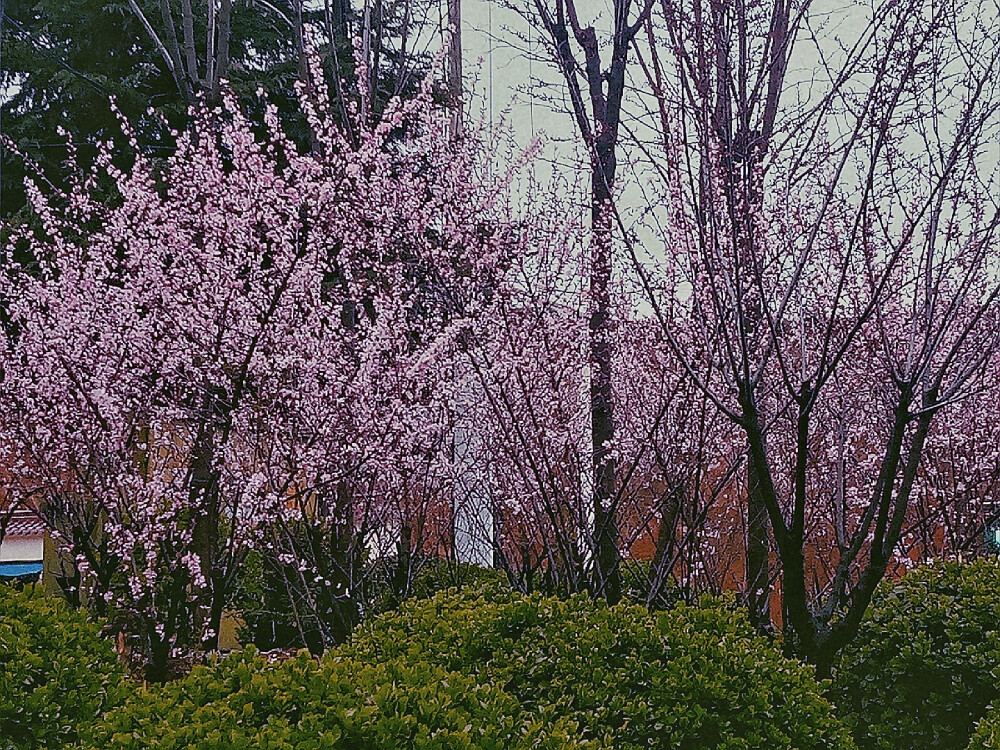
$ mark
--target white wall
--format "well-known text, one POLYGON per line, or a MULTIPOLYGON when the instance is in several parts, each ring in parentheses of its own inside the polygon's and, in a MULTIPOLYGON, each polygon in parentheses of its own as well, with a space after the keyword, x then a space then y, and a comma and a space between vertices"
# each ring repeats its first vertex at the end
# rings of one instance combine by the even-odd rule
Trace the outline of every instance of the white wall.
POLYGON ((43 558, 44 544, 44 537, 40 535, 28 537, 6 537, 0 545, 0 562, 14 561, 31 562, 41 562, 43 558))

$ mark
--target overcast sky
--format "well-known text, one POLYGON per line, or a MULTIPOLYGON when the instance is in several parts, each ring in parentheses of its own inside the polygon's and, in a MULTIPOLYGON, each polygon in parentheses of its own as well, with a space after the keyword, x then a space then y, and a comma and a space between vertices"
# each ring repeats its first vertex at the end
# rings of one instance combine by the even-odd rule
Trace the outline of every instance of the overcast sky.
MULTIPOLYGON (((549 140, 573 140, 576 135, 562 100, 565 88, 556 70, 548 62, 536 30, 517 14, 490 0, 463 0, 463 52, 466 79, 472 84, 470 114, 476 118, 481 108, 496 121, 506 114, 513 124, 518 139, 525 144, 535 135, 545 136, 549 140), (554 104, 543 101, 555 97, 554 104), (528 54, 529 44, 533 54, 528 54)), ((605 6, 603 0, 584 0, 580 7, 596 10, 605 6)))

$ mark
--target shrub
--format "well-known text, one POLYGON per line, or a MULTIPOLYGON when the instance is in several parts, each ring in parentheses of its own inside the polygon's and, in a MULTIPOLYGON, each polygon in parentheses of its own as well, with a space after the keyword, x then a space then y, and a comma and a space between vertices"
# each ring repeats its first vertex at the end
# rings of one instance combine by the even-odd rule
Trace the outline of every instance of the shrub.
MULTIPOLYGON (((455 563, 448 560, 432 558, 421 560, 413 566, 415 570, 406 588, 405 599, 428 599, 440 592, 450 589, 468 589, 480 591, 509 589, 510 585, 504 573, 496 569, 483 567, 468 563, 455 563)), ((373 574, 366 583, 368 596, 367 609, 370 614, 380 614, 394 610, 401 604, 393 582, 397 559, 389 557, 379 562, 373 569, 373 574)))
POLYGON ((186 679, 138 692, 131 702, 110 712, 85 734, 84 747, 171 750, 226 747, 283 749, 297 747, 368 748, 657 748, 834 748, 850 750, 853 744, 807 667, 787 659, 753 632, 743 614, 717 601, 700 608, 681 606, 654 616, 635 606, 608 607, 581 596, 569 600, 521 596, 493 582, 482 590, 450 590, 427 600, 415 600, 361 628, 352 642, 317 661, 306 654, 273 666, 251 649, 194 669, 186 679))
POLYGON ((583 739, 618 748, 850 748, 854 746, 808 668, 785 658, 768 642, 755 635, 744 615, 717 602, 700 609, 682 605, 655 616, 638 607, 621 605, 611 608, 584 597, 562 600, 495 591, 487 598, 467 591, 404 604, 400 612, 380 618, 361 628, 343 652, 364 662, 437 663, 449 671, 474 676, 481 685, 501 685, 536 722, 551 716, 566 717, 579 726, 583 739))
POLYGON ((40 587, 30 587, 22 592, 0 584, 0 745, 3 750, 62 746, 74 742, 77 733, 105 709, 120 702, 124 696, 124 673, 109 642, 101 638, 99 626, 87 618, 84 612, 72 609, 62 600, 46 596, 40 587))
POLYGON ((370 750, 405 748, 438 748, 452 750, 516 748, 569 748, 577 746, 570 723, 554 720, 549 728, 522 723, 516 701, 497 687, 479 684, 474 679, 449 672, 425 661, 369 663, 331 653, 318 662, 303 651, 294 659, 270 666, 252 647, 205 666, 196 667, 185 679, 142 691, 129 704, 109 713, 87 735, 84 747, 164 750, 232 748, 363 748, 370 750))
POLYGON ((435 559, 428 561, 421 566, 410 587, 410 597, 417 599, 426 599, 450 588, 469 589, 477 591, 510 588, 505 574, 494 568, 486 568, 470 563, 454 563, 447 560, 435 559))
MULTIPOLYGON (((257 551, 252 551, 239 571, 233 605, 239 611, 243 624, 238 635, 242 643, 251 643, 260 649, 309 647, 317 653, 321 648, 321 638, 312 617, 307 615, 301 624, 306 632, 304 639, 293 612, 309 612, 309 606, 293 606, 291 598, 294 594, 284 582, 284 576, 278 572, 279 563, 273 558, 269 559, 257 551)), ((509 587, 506 577, 500 571, 467 563, 456 563, 436 558, 430 558, 419 562, 407 587, 407 598, 428 598, 442 590, 455 587, 462 588, 509 587)), ((396 561, 391 557, 372 565, 362 584, 354 590, 358 605, 368 616, 396 609, 399 602, 393 583, 396 561)))
POLYGON ((844 651, 831 694, 861 748, 875 750, 902 748, 947 750, 965 748, 976 724, 992 701, 998 699, 1000 676, 1000 561, 984 558, 968 565, 945 561, 913 570, 897 583, 885 582, 879 590, 855 642, 844 651))
POLYGON ((1000 750, 1000 705, 988 712, 986 716, 980 721, 969 745, 967 750, 1000 750))

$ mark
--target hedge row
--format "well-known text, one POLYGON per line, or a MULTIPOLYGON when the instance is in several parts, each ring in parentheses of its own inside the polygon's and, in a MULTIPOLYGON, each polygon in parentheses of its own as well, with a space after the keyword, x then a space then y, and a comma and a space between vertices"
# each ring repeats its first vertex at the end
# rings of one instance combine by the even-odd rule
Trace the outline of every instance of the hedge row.
POLYGON ((783 657, 774 646, 755 634, 741 611, 718 602, 697 608, 682 605, 655 616, 636 606, 608 607, 581 596, 565 600, 508 594, 442 596, 406 606, 397 614, 377 619, 361 629, 345 652, 362 661, 414 664, 429 658, 451 672, 475 676, 481 684, 503 685, 533 721, 546 721, 551 716, 567 717, 579 727, 581 739, 616 748, 841 748, 854 747, 807 667, 783 657))
POLYGON ((942 562, 914 569, 898 582, 884 582, 877 595, 856 640, 844 651, 831 694, 862 750, 962 750, 992 702, 1000 703, 1000 564, 993 558, 968 563, 942 562))
POLYGON ((809 669, 786 658, 753 633, 743 614, 718 603, 703 608, 681 607, 656 617, 637 607, 608 608, 581 596, 565 601, 537 596, 525 597, 490 586, 486 593, 452 592, 405 604, 399 612, 374 619, 351 643, 317 661, 305 656, 270 666, 251 650, 195 670, 186 679, 150 690, 111 713, 87 735, 86 747, 170 750, 184 748, 624 748, 854 748, 847 731, 836 719, 809 669))
POLYGON ((0 586, 0 750, 31 750, 42 747, 125 748, 541 748, 853 748, 891 750, 910 748, 1000 750, 1000 561, 985 560, 966 565, 941 563, 919 569, 879 591, 857 641, 845 651, 833 684, 817 684, 810 669, 781 655, 775 645, 755 635, 741 611, 723 601, 706 601, 700 608, 680 605, 655 616, 636 606, 608 607, 583 597, 563 599, 518 595, 494 581, 407 604, 362 626, 351 642, 317 660, 305 655, 271 665, 252 648, 196 668, 183 680, 142 690, 128 680, 98 626, 57 600, 0 586))
POLYGON ((85 613, 71 608, 62 600, 46 596, 40 588, 29 587, 24 592, 0 584, 0 750, 32 750, 36 748, 56 748, 76 742, 78 730, 84 730, 110 707, 117 705, 124 699, 128 688, 123 670, 109 641, 101 637, 99 626, 88 619, 85 613))
POLYGON ((208 750, 218 748, 266 748, 273 750, 312 748, 363 748, 374 750, 402 748, 495 749, 559 748, 572 747, 572 728, 557 720, 546 726, 521 723, 515 701, 501 690, 444 670, 428 662, 372 664, 330 655, 319 662, 305 653, 279 664, 269 664, 251 648, 206 666, 196 667, 185 679, 144 691, 87 732, 83 747, 96 748, 179 750, 208 750))

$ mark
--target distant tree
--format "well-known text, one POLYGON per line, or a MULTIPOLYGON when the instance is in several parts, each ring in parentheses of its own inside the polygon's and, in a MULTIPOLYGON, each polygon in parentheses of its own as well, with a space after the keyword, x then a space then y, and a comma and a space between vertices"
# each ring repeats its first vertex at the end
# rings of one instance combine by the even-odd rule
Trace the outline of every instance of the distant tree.
MULTIPOLYGON (((113 0, 104 4, 89 0, 4 2, 2 30, 4 100, 2 111, 2 133, 57 183, 66 178, 64 130, 75 140, 80 166, 86 167, 97 154, 100 140, 116 140, 120 153, 115 164, 124 168, 131 156, 107 101, 112 97, 135 131, 137 147, 148 157, 168 157, 176 144, 170 130, 185 130, 191 107, 218 102, 222 81, 227 79, 245 110, 260 126, 263 109, 256 92, 262 88, 279 111, 292 137, 301 142, 310 134, 299 110, 295 84, 307 74, 306 49, 310 37, 335 85, 338 121, 349 126, 348 104, 359 100, 353 39, 365 37, 367 99, 371 116, 376 116, 393 96, 413 96, 429 68, 436 35, 430 34, 429 3, 375 2, 367 15, 358 13, 348 0, 331 0, 318 10, 293 0, 113 0)), ((0 215, 11 216, 25 205, 23 180, 27 172, 21 155, 3 147, 0 215)))

